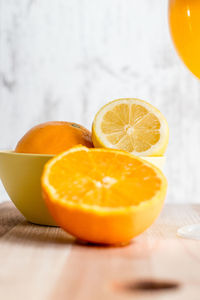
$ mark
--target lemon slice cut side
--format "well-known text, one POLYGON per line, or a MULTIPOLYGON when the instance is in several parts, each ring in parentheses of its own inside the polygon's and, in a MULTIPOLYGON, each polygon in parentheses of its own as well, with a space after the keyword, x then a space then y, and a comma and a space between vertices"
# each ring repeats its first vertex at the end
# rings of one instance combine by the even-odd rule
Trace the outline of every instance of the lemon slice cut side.
POLYGON ((124 150, 136 155, 150 156, 163 155, 168 145, 169 131, 167 121, 160 111, 150 104, 142 100, 131 98, 127 98, 123 99, 120 99, 113 101, 102 107, 96 115, 93 124, 93 142, 96 147, 103 147, 124 150))

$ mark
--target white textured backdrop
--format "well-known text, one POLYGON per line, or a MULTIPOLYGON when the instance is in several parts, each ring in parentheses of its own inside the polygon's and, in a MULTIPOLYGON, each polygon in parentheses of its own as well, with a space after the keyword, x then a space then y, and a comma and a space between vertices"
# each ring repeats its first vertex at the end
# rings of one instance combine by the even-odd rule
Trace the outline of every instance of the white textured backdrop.
MULTIPOLYGON (((19 0, 0 0, 0 149, 8 149, 13 148, 18 140, 29 128, 38 123, 50 120, 64 120, 78 122, 90 128, 95 112, 107 101, 122 97, 137 97, 148 101, 159 108, 165 115, 170 125, 170 142, 167 153, 167 162, 165 170, 169 181, 168 202, 200 202, 200 160, 199 156, 200 146, 200 81, 193 77, 181 63, 174 50, 169 36, 167 18, 167 0, 19 0)), ((0 190, 1 201, 8 198, 1 185, 0 190)))

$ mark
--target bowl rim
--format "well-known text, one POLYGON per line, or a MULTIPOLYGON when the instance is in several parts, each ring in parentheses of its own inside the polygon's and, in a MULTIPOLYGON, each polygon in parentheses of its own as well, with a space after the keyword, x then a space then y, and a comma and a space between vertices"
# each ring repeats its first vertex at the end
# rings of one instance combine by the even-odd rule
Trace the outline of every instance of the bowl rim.
MULTIPOLYGON (((4 150, 0 149, 0 154, 9 154, 15 156, 19 156, 36 157, 47 157, 52 158, 56 156, 56 154, 46 154, 30 153, 20 153, 16 152, 13 150, 4 150)), ((146 159, 144 158, 158 159, 162 159, 160 158, 166 159, 166 156, 164 155, 161 155, 157 156, 138 156, 138 157, 146 159)), ((57 155, 59 155, 58 153, 57 155)))
POLYGON ((48 157, 50 158, 55 156, 56 155, 50 154, 45 154, 29 153, 20 153, 16 152, 13 150, 0 150, 0 154, 9 154, 15 156, 20 156, 35 157, 48 157))

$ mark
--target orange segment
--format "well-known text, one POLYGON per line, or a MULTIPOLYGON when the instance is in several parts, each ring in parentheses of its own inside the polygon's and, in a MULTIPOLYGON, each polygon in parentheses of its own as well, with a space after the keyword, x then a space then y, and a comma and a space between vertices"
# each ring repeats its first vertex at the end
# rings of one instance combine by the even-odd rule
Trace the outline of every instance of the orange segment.
POLYGON ((132 238, 142 232, 152 224, 160 211, 166 194, 167 183, 165 178, 161 171, 149 163, 139 158, 122 151, 107 149, 89 149, 85 147, 79 146, 71 149, 59 155, 51 160, 46 164, 42 178, 42 186, 46 202, 52 215, 58 224, 66 231, 83 240, 96 243, 114 244, 127 242, 132 238))

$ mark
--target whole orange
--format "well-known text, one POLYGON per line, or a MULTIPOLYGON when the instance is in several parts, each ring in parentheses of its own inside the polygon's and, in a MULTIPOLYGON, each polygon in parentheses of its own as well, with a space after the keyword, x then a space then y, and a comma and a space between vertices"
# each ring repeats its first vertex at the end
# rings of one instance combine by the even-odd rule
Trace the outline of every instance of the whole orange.
POLYGON ((52 154, 57 154, 66 150, 76 145, 80 144, 90 148, 93 147, 90 131, 78 124, 69 122, 59 121, 51 121, 35 126, 26 133, 20 140, 15 148, 15 152, 22 153, 52 154))

